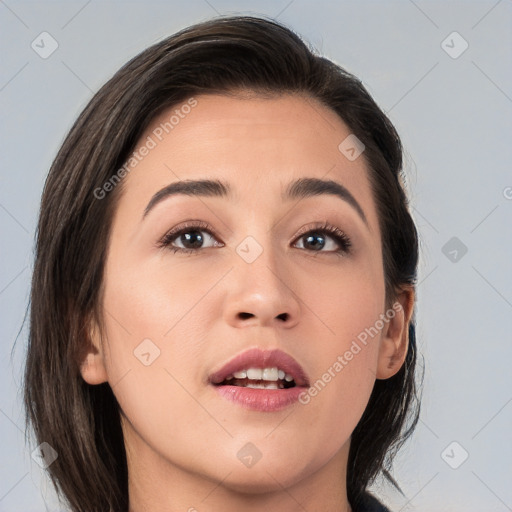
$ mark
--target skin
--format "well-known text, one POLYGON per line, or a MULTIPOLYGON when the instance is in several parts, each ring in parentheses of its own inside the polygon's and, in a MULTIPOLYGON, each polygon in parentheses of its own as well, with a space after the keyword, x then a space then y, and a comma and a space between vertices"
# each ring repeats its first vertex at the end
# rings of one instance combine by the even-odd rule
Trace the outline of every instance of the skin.
MULTIPOLYGON (((284 512, 301 510, 350 511, 345 484, 350 437, 365 409, 376 378, 387 379, 399 370, 405 359, 414 298, 414 289, 404 289, 397 299, 402 308, 307 405, 297 403, 279 412, 254 412, 221 398, 207 382, 208 374, 248 348, 281 349, 296 358, 314 383, 348 350, 358 334, 371 326, 386 312, 381 237, 364 156, 350 162, 337 147, 351 132, 334 112, 313 100, 294 95, 265 98, 248 95, 197 95, 197 106, 124 177, 123 190, 113 221, 106 263, 102 301, 104 336, 99 325, 91 323, 90 348, 81 368, 82 378, 92 386, 108 381, 119 403, 128 459, 130 511, 187 511, 192 512, 277 510, 284 512), (350 204, 332 195, 320 195, 284 203, 279 196, 289 182, 300 177, 331 179, 343 184, 362 206, 368 222, 368 228, 350 204), (154 193, 175 181, 202 178, 228 180, 234 191, 234 198, 174 196, 158 203, 142 221, 143 212, 154 193), (204 250, 190 256, 155 246, 169 230, 188 220, 206 221, 216 231, 212 236, 202 230, 204 250), (344 231, 352 240, 352 253, 337 255, 337 241, 326 232, 325 246, 316 252, 299 230, 326 221, 344 231), (248 235, 252 236, 264 250, 250 265, 235 250, 248 235), (147 337, 160 349, 160 355, 147 367, 133 353, 147 337), (238 451, 251 441, 263 456, 249 469, 237 457, 238 451)), ((174 107, 154 120, 140 142, 169 116, 174 107)), ((183 237, 176 238, 173 246, 188 247, 183 237)))

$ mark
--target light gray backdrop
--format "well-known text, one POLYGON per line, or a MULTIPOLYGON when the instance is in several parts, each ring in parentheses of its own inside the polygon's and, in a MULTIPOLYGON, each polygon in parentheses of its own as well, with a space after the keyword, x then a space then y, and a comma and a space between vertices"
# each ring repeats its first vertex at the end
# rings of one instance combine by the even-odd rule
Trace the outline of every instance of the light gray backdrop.
POLYGON ((22 323, 28 299, 34 234, 40 197, 48 168, 68 128, 96 90, 127 60, 149 45, 190 24, 223 13, 262 13, 273 16, 299 32, 322 52, 359 76, 397 127, 407 152, 408 188, 422 242, 418 298, 418 339, 426 364, 422 414, 415 435, 395 460, 395 476, 407 494, 405 498, 378 481, 375 490, 394 511, 504 512, 512 510, 512 393, 511 362, 512 274, 511 270, 512 154, 512 0, 434 2, 423 0, 338 2, 296 0, 254 1, 200 0, 160 2, 44 1, 36 2, 0 0, 0 39, 2 58, 0 77, 0 102, 3 121, 0 130, 0 235, 1 239, 0 270, 1 345, 0 360, 0 512, 60 510, 49 483, 24 442, 20 387, 27 334, 26 326, 21 332, 11 360, 11 350, 22 323))

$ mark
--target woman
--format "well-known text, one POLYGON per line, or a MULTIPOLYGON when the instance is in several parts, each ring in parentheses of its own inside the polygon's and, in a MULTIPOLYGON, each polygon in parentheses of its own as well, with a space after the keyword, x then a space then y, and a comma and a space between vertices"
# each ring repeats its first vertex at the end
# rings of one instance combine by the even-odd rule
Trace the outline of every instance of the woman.
POLYGON ((355 77, 327 59, 317 56, 291 31, 273 21, 252 17, 227 17, 192 26, 152 46, 126 64, 92 99, 69 132, 50 170, 42 197, 31 299, 31 326, 24 385, 27 422, 32 425, 55 488, 74 511, 157 511, 306 510, 347 511, 388 510, 366 490, 380 472, 399 488, 389 472, 393 455, 413 431, 420 413, 415 381, 416 348, 413 316, 418 255, 417 235, 402 184, 402 147, 394 127, 355 77))

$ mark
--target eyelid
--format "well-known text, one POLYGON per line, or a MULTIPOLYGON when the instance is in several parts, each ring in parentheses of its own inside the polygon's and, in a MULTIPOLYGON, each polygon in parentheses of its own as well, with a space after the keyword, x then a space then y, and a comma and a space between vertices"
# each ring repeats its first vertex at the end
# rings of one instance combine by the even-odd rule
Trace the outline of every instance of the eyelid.
POLYGON ((181 232, 187 230, 191 230, 206 231, 216 238, 218 237, 214 228, 208 223, 204 221, 198 220, 189 220, 180 224, 169 230, 161 237, 157 243, 157 247, 165 247, 169 243, 171 239, 175 238, 181 232))
POLYGON ((320 251, 317 253, 334 254, 340 254, 340 252, 348 253, 352 252, 352 239, 347 235, 345 231, 337 227, 336 224, 332 224, 327 221, 322 222, 324 223, 318 222, 307 225, 301 229, 294 239, 296 240, 310 232, 315 232, 315 231, 328 233, 331 238, 335 239, 338 244, 342 248, 338 251, 320 251))

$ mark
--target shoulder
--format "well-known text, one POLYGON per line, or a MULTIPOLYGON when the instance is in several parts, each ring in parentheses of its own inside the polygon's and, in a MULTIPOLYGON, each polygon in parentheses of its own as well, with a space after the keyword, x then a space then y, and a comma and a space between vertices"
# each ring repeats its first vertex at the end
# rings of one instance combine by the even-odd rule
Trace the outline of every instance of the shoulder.
POLYGON ((387 507, 382 504, 379 500, 369 493, 367 491, 363 496, 362 502, 358 508, 353 512, 391 512, 387 507))

